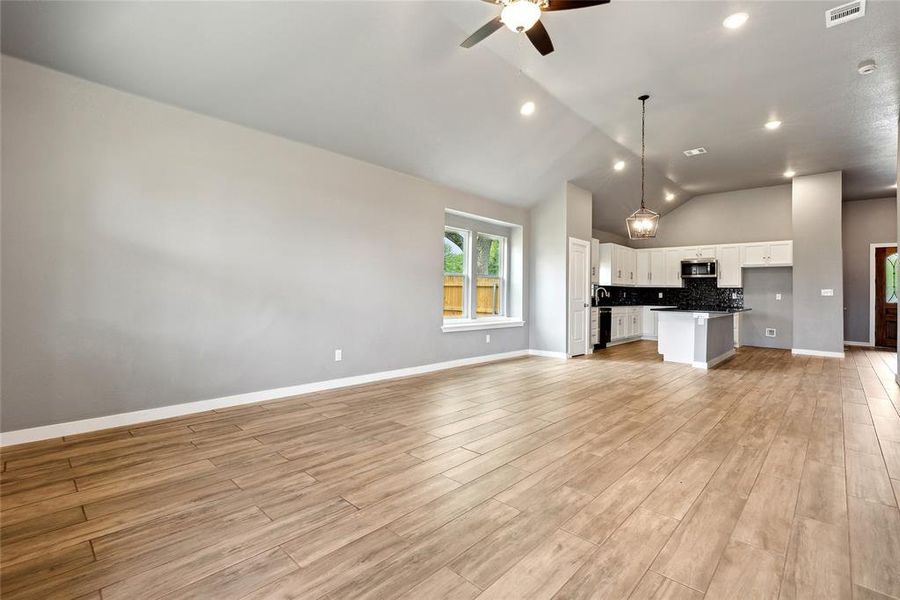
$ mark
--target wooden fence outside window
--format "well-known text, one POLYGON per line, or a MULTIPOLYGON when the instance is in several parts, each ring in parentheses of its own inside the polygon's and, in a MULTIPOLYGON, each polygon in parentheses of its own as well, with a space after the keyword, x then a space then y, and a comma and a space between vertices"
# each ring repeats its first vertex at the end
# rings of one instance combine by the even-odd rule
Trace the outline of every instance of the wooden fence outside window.
MULTIPOLYGON (((496 277, 477 276, 476 281, 476 315, 499 315, 502 309, 501 286, 501 279, 496 277)), ((443 313, 445 317, 459 317, 463 315, 464 300, 463 295, 463 276, 457 275, 444 275, 444 296, 443 313)))

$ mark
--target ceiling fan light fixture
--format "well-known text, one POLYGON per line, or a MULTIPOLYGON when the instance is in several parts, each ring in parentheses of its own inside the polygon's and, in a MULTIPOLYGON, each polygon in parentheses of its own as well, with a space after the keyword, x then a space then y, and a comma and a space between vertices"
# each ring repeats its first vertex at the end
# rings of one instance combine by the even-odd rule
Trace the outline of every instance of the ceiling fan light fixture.
POLYGON ((540 19, 541 13, 540 5, 532 0, 512 0, 505 5, 501 12, 501 21, 506 27, 512 31, 521 33, 530 29, 540 19))

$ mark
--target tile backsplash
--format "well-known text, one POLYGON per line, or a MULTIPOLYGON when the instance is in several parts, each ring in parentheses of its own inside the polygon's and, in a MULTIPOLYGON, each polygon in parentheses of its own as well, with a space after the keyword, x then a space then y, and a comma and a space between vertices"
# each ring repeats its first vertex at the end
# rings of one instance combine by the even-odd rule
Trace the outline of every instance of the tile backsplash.
POLYGON ((600 304, 604 306, 654 305, 678 306, 680 308, 694 309, 707 308, 743 308, 743 288, 718 288, 715 279, 687 279, 683 288, 640 288, 609 286, 604 286, 610 293, 610 297, 601 299, 600 304))

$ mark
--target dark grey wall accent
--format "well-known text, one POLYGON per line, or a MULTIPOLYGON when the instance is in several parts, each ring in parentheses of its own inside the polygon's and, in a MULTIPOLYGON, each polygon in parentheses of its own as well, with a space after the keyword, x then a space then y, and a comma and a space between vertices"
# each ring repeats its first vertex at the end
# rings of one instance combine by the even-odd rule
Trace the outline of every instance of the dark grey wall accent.
POLYGON ((793 337, 793 296, 792 292, 793 278, 792 268, 787 267, 781 268, 752 268, 743 270, 743 294, 745 306, 753 309, 748 312, 742 313, 740 317, 740 341, 742 345, 773 348, 791 349, 793 337), (765 337, 765 328, 776 328, 776 337, 765 337), (783 294, 780 301, 775 299, 778 293, 783 294))
POLYGON ((793 349, 827 352, 843 352, 843 285, 841 220, 842 214, 842 172, 836 171, 822 174, 794 177, 792 187, 793 259, 793 324, 793 349), (833 289, 833 296, 821 296, 821 289, 833 289))
POLYGON ((441 292, 442 231, 446 207, 527 226, 528 213, 356 160, 148 100, 5 57, 2 72, 2 427, 5 431, 431 363, 528 348, 528 327, 492 330, 488 345, 483 331, 441 333, 441 292), (332 361, 335 348, 343 348, 343 362, 332 361))
POLYGON ((844 202, 842 209, 843 268, 844 302, 845 306, 844 319, 844 341, 874 343, 870 338, 870 277, 871 243, 897 243, 897 200, 893 197, 879 199, 844 202))
POLYGON ((780 185, 698 196, 661 217, 657 237, 647 241, 636 240, 628 245, 638 248, 680 246, 783 240, 792 239, 791 212, 791 185, 780 185))

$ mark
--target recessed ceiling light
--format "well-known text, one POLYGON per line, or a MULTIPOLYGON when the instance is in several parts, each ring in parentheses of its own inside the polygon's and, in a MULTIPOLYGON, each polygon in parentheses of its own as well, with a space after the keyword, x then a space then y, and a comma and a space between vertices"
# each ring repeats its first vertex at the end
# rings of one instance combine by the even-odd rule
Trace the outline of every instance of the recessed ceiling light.
POLYGON ((783 173, 784 177, 789 178, 791 178, 795 176, 796 174, 797 173, 793 170, 789 169, 783 173))
POLYGON ((617 171, 621 171, 625 168, 626 164, 624 161, 620 160, 616 162, 615 162, 613 166, 613 168, 617 171))
POLYGON ((667 201, 671 201, 675 199, 675 194, 670 192, 667 192, 665 195, 665 200, 667 201))
POLYGON ((871 59, 860 62, 858 66, 858 73, 862 75, 868 75, 875 72, 877 68, 877 65, 875 61, 871 59))
POLYGON ((535 111, 536 107, 535 103, 532 101, 526 101, 520 108, 520 114, 524 116, 528 116, 532 115, 535 111))
POLYGON ((765 128, 769 130, 777 130, 782 124, 783 123, 779 120, 771 120, 766 123, 765 124, 765 128))
POLYGON ((749 18, 748 14, 744 12, 739 12, 728 16, 723 22, 723 26, 730 29, 737 29, 744 25, 749 18))

